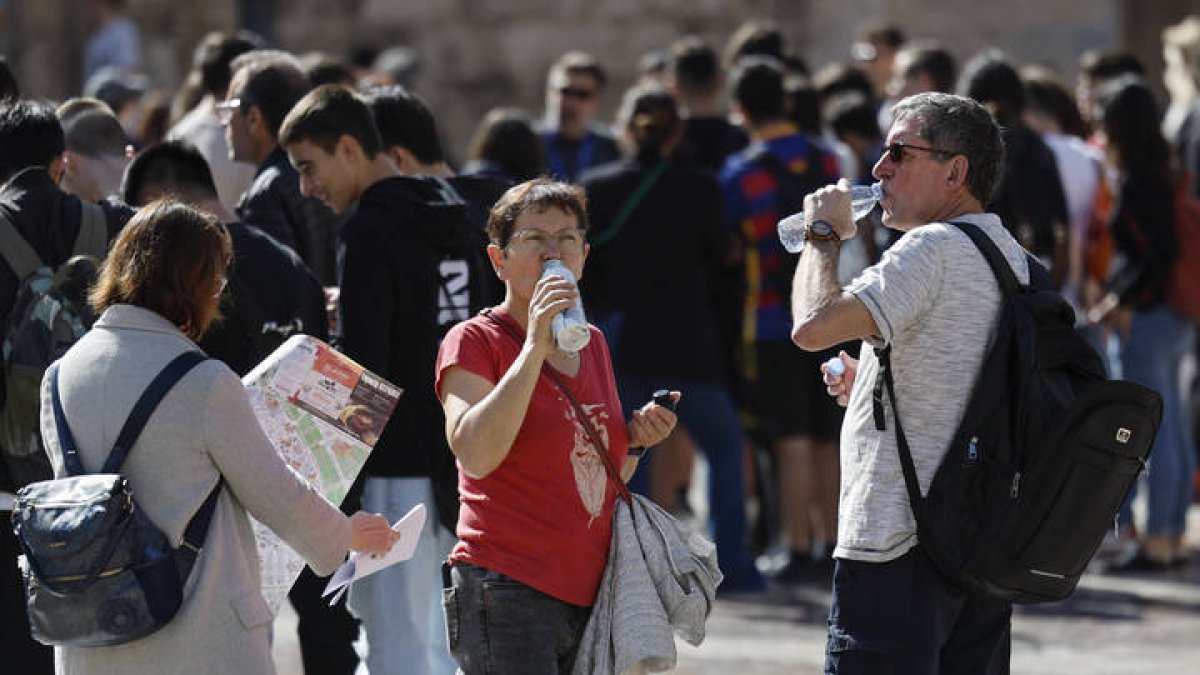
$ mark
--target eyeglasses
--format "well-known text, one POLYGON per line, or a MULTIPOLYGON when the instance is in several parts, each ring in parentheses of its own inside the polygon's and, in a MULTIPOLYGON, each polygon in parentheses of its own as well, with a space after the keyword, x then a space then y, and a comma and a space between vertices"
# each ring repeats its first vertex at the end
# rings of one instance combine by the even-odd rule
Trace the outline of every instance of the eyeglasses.
POLYGON ((243 101, 239 98, 234 98, 219 103, 215 105, 215 109, 218 120, 222 124, 228 124, 232 117, 233 111, 241 107, 243 101))
POLYGON ((560 95, 565 98, 573 98, 582 101, 586 101, 592 98, 596 95, 596 90, 578 87, 567 86, 559 89, 560 95))
POLYGON ((584 242, 584 233, 577 228, 564 229, 552 234, 536 228, 530 228, 516 231, 509 240, 508 246, 520 248, 529 252, 541 254, 547 251, 551 240, 555 241, 560 252, 578 253, 582 250, 584 242))
POLYGON ((905 150, 919 150, 946 157, 949 157, 959 153, 952 152, 931 147, 894 142, 884 147, 884 152, 892 162, 899 164, 903 163, 907 156, 905 150))

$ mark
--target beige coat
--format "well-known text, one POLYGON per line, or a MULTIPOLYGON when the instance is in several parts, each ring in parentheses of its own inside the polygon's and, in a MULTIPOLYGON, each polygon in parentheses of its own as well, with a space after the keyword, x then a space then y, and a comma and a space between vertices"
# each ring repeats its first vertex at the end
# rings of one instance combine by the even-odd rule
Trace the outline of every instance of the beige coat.
MULTIPOLYGON (((240 675, 274 673, 268 634, 272 617, 260 589, 259 563, 247 512, 274 530, 324 576, 343 561, 350 539, 349 520, 282 462, 256 421, 239 378, 221 362, 213 360, 198 365, 166 395, 129 454, 122 472, 131 482, 136 499, 152 520, 178 545, 186 525, 221 475, 226 480, 201 554, 189 578, 182 607, 170 624, 146 638, 114 647, 56 649, 57 671, 72 675, 132 675, 138 673, 236 673, 240 675)), ((198 347, 160 315, 134 306, 120 305, 108 308, 91 331, 66 353, 60 365, 60 396, 86 471, 98 471, 133 405, 153 377, 178 354, 198 347)), ((63 472, 47 382, 43 382, 41 426, 58 476, 63 472)))

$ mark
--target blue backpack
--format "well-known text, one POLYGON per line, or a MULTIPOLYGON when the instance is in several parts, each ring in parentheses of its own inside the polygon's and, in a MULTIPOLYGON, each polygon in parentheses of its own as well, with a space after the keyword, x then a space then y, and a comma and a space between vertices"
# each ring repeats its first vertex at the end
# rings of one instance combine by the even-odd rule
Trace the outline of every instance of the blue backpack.
POLYGON ((176 549, 136 503, 130 483, 118 472, 138 436, 163 397, 191 369, 208 358, 196 350, 179 355, 158 374, 133 407, 100 473, 86 475, 59 398, 57 361, 48 371, 54 416, 67 477, 32 483, 19 490, 12 514, 13 526, 22 553, 19 562, 24 577, 31 636, 46 645, 95 646, 119 645, 144 637, 170 622, 182 604, 184 586, 205 539, 223 481, 219 480, 186 528, 181 548, 176 549))

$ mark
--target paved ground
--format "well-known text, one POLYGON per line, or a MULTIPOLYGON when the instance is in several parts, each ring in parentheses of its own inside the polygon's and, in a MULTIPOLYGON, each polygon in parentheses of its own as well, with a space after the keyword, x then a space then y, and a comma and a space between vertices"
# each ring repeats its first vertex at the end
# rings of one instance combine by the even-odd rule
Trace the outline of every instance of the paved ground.
MULTIPOLYGON (((1148 575, 1086 575, 1075 595, 1060 604, 1019 607, 1014 618, 1013 675, 1200 675, 1200 561, 1200 507, 1193 507, 1190 531, 1198 536, 1192 543, 1193 563, 1186 569, 1148 575)), ((708 638, 699 649, 679 642, 678 673, 685 675, 813 675, 821 672, 828 594, 824 589, 803 587, 775 591, 753 599, 720 601, 708 625, 708 638)), ((277 620, 276 658, 280 675, 301 675, 294 637, 294 617, 287 608, 277 620)))

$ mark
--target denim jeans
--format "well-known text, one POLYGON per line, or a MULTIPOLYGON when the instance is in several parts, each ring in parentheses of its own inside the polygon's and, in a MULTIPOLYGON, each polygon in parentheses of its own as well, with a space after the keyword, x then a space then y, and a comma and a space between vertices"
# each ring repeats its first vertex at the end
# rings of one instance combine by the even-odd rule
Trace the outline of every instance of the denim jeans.
POLYGON ((1195 327, 1164 302, 1155 307, 1134 313, 1129 339, 1123 345, 1121 360, 1125 377, 1160 393, 1164 401, 1163 419, 1150 456, 1145 481, 1147 492, 1147 521, 1144 533, 1150 535, 1178 536, 1183 534, 1193 489, 1193 477, 1196 467, 1196 455, 1181 386, 1180 362, 1195 348, 1195 327))
MULTIPOLYGON (((763 581, 756 568, 749 546, 743 472, 743 434, 732 398, 726 389, 716 384, 664 378, 652 380, 618 375, 619 393, 627 416, 650 400, 654 390, 662 388, 678 390, 683 393, 677 411, 679 421, 701 448, 709 465, 707 492, 710 517, 710 532, 716 543, 719 563, 725 578, 722 590, 757 590, 763 587, 763 581)), ((649 462, 653 462, 653 451, 645 455, 629 486, 637 493, 646 494, 648 489, 649 462)))
POLYGON ((565 675, 571 673, 591 608, 576 606, 559 600, 497 572, 458 561, 451 568, 452 587, 443 590, 443 603, 448 630, 450 650, 465 675, 565 675))
POLYGON ((456 669, 447 647, 445 623, 437 591, 441 586, 441 566, 454 544, 454 537, 440 525, 433 502, 431 482, 426 478, 385 478, 371 477, 366 480, 361 506, 365 511, 380 513, 393 523, 420 502, 426 505, 427 517, 413 558, 355 582, 348 591, 348 607, 361 621, 367 644, 366 665, 371 674, 404 673, 410 675, 451 675, 456 669))
POLYGON ((899 558, 881 564, 837 559, 826 649, 825 675, 1005 675, 1009 672, 1011 645, 1011 603, 969 594, 946 582, 918 546, 899 558))

